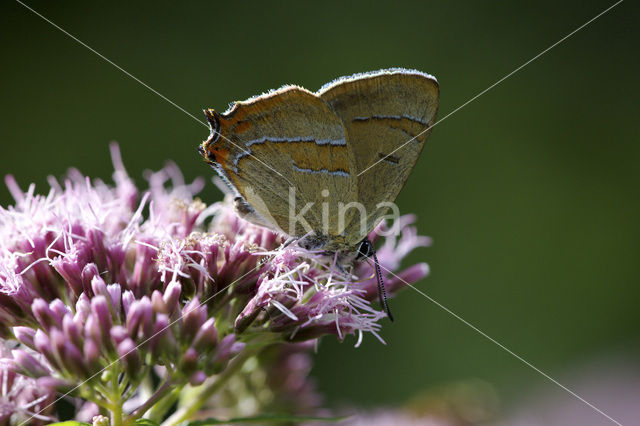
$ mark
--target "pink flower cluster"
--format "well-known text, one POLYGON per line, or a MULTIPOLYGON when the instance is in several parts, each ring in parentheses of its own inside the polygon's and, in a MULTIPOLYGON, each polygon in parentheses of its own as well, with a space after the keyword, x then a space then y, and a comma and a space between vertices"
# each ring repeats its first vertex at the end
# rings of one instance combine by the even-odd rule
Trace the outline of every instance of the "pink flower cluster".
MULTIPOLYGON (((195 386, 224 371, 230 361, 248 346, 313 340, 330 333, 339 337, 356 333, 358 344, 367 331, 380 338, 380 321, 385 315, 369 303, 378 298, 371 264, 361 263, 346 269, 335 264, 333 259, 292 246, 281 248, 282 236, 236 217, 228 200, 207 207, 195 197, 205 183, 201 179, 187 185, 175 164, 148 175, 149 189, 141 193, 125 171, 116 145, 111 147, 115 166, 114 185, 87 178, 73 169, 62 183, 52 178, 48 195, 36 195, 33 184, 24 193, 10 175, 5 180, 17 204, 0 210, 0 339, 21 342, 6 359, 8 367, 1 374, 19 374, 45 388, 87 399, 102 407, 109 405, 104 396, 94 390, 104 387, 102 372, 116 369, 123 399, 134 398, 139 383, 161 365, 168 383, 195 386)), ((403 217, 400 236, 384 240, 378 254, 384 270, 397 270, 403 257, 416 247, 428 245, 428 239, 417 236, 410 217, 403 217)), ((419 263, 395 275, 385 274, 390 294, 428 274, 427 265, 419 263)), ((33 395, 40 403, 51 396, 33 395)))

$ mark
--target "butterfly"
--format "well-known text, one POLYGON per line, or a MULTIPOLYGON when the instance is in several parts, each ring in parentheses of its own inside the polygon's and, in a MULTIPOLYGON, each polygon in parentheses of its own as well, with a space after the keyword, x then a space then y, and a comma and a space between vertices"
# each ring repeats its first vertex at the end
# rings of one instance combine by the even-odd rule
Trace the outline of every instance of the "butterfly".
MULTIPOLYGON (((388 213, 414 166, 435 121, 439 97, 439 86, 435 77, 419 71, 395 68, 342 77, 326 84, 315 93, 298 86, 289 85, 232 105, 222 114, 207 108, 205 114, 211 130, 209 137, 198 148, 200 153, 235 193, 235 212, 248 221, 283 233, 296 240, 301 247, 340 253, 358 253, 358 257, 374 255, 380 295, 383 302, 384 288, 375 252, 367 236, 388 213)), ((391 317, 385 298, 383 305, 391 317)))

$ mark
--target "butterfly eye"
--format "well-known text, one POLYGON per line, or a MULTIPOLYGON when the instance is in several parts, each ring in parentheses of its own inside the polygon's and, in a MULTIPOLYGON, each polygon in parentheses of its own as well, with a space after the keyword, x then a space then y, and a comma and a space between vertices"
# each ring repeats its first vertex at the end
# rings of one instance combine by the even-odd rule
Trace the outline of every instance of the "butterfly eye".
POLYGON ((365 239, 358 245, 356 259, 369 258, 373 253, 373 246, 371 242, 367 239, 365 239))

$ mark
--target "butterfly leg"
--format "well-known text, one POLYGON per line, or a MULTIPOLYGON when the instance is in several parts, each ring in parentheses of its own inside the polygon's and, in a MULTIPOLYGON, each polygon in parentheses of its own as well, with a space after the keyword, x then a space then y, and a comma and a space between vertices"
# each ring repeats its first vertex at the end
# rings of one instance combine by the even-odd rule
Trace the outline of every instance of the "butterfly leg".
POLYGON ((338 252, 334 253, 329 253, 332 254, 334 258, 333 265, 339 270, 343 273, 349 276, 353 275, 343 266, 342 261, 340 254, 338 252))
POLYGON ((279 248, 279 249, 283 249, 287 247, 299 239, 296 237, 289 236, 279 248))
POLYGON ((378 289, 378 293, 380 304, 385 310, 389 318, 393 323, 393 317, 390 311, 387 300, 386 291, 384 285, 383 278, 379 262, 373 245, 368 238, 365 238, 358 247, 357 252, 356 259, 359 259, 373 257, 378 289))

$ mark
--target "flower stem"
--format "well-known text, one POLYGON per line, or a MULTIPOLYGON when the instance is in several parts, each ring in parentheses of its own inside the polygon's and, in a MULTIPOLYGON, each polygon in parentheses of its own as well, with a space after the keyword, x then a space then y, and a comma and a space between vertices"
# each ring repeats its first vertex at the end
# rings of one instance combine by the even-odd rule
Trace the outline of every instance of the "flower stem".
POLYGON ((122 416, 123 416, 121 392, 120 391, 120 386, 118 382, 118 367, 114 365, 114 368, 111 369, 111 380, 112 390, 110 399, 111 405, 110 409, 111 413, 111 422, 112 426, 122 426, 122 416))
POLYGON ((147 414, 147 418, 159 424, 162 420, 167 412, 176 402, 180 397, 181 392, 185 385, 180 385, 178 386, 173 386, 170 392, 166 395, 159 401, 149 410, 147 414))
POLYGON ((223 372, 217 376, 215 380, 207 384, 204 384, 197 397, 191 399, 192 403, 180 408, 166 420, 162 424, 162 426, 173 426, 178 424, 183 421, 190 419, 209 399, 213 395, 241 368, 248 359, 257 354, 265 347, 262 345, 257 345, 254 347, 248 347, 234 358, 223 372))
POLYGON ((167 394, 173 390, 173 383, 168 377, 164 382, 154 393, 149 399, 140 406, 131 414, 125 419, 124 423, 125 425, 132 424, 136 420, 141 417, 153 406, 159 401, 164 398, 167 394))

